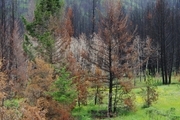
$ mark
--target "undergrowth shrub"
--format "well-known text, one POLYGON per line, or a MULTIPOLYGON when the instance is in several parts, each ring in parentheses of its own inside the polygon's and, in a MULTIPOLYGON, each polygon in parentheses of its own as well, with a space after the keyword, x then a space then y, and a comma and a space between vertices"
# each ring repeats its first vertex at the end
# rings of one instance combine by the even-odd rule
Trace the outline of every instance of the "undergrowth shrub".
POLYGON ((40 59, 36 58, 35 61, 36 62, 29 62, 28 69, 29 80, 27 84, 27 86, 24 93, 25 95, 25 97, 29 98, 27 99, 29 103, 29 104, 34 105, 37 103, 37 99, 43 97, 44 97, 48 96, 44 93, 48 91, 51 84, 54 81, 53 76, 53 69, 50 64, 47 63, 40 59))
POLYGON ((146 109, 146 114, 149 119, 150 120, 156 120, 160 119, 167 120, 180 120, 180 116, 177 116, 175 113, 176 109, 174 108, 170 108, 170 109, 165 111, 159 110, 155 108, 151 107, 150 107, 146 109))
MULTIPOLYGON (((34 62, 30 62, 28 67, 29 69, 29 80, 27 84, 27 86, 24 93, 26 98, 21 104, 20 107, 21 111, 23 114, 22 116, 23 120, 33 120, 31 119, 38 120, 71 120, 72 118, 71 114, 72 106, 70 105, 66 105, 62 104, 57 101, 53 100, 51 96, 48 94, 47 94, 50 90, 50 86, 52 86, 55 81, 56 77, 54 77, 54 68, 52 68, 50 64, 47 63, 40 59, 38 59, 36 58, 34 62), (33 119, 32 117, 33 115, 33 119)), ((60 86, 59 87, 60 90, 63 85, 60 86)), ((64 104, 65 102, 64 98, 62 98, 64 100, 64 104)), ((66 89, 67 91, 70 89, 66 89)), ((70 96, 70 94, 67 95, 70 96)))
POLYGON ((23 120, 21 119, 22 117, 22 113, 17 109, 13 109, 15 108, 8 109, 4 107, 1 107, 0 110, 0 120, 23 120))
POLYGON ((37 101, 36 106, 29 105, 25 100, 21 105, 21 109, 20 109, 23 114, 22 119, 25 120, 33 120, 31 119, 36 120, 72 120, 73 118, 71 114, 71 109, 67 106, 62 105, 58 103, 59 102, 53 100, 50 98, 39 98, 37 101))
POLYGON ((124 110, 128 112, 129 111, 135 111, 136 107, 135 106, 135 102, 134 102, 136 98, 135 97, 135 96, 132 91, 133 86, 131 81, 121 81, 120 84, 120 89, 118 91, 119 96, 117 100, 118 100, 119 103, 118 103, 123 110, 124 112, 124 110))
MULTIPOLYGON (((14 99, 10 100, 8 99, 9 97, 7 88, 8 88, 10 84, 8 83, 11 81, 9 81, 7 76, 6 73, 5 73, 1 71, 0 72, 0 87, 1 85, 0 90, 0 120, 21 120, 22 113, 21 115, 21 113, 18 109, 19 105, 17 101, 14 99)), ((1 61, 0 64, 0 70, 2 66, 2 65, 1 61)))
POLYGON ((18 100, 14 99, 10 99, 12 100, 6 100, 4 101, 4 105, 7 109, 12 108, 16 108, 16 110, 19 106, 18 100))
POLYGON ((157 101, 158 99, 158 94, 156 88, 157 90, 157 86, 154 85, 154 81, 153 77, 152 77, 149 75, 147 75, 146 84, 145 88, 141 88, 142 90, 142 97, 143 97, 145 102, 143 108, 146 108, 151 106, 153 102, 157 101))
MULTIPOLYGON (((7 76, 4 72, 0 71, 0 106, 3 106, 5 98, 6 100, 8 96, 8 94, 6 90, 7 86, 8 88, 8 77, 7 76)), ((0 64, 0 70, 2 66, 2 65, 1 61, 0 64)))

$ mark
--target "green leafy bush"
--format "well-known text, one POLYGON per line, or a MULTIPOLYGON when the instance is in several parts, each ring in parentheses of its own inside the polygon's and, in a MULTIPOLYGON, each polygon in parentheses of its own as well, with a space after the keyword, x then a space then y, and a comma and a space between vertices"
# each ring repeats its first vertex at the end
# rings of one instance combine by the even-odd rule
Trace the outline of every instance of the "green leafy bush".
POLYGON ((14 99, 10 99, 12 100, 5 100, 4 102, 4 106, 9 109, 10 108, 18 108, 19 107, 19 103, 18 100, 14 99))

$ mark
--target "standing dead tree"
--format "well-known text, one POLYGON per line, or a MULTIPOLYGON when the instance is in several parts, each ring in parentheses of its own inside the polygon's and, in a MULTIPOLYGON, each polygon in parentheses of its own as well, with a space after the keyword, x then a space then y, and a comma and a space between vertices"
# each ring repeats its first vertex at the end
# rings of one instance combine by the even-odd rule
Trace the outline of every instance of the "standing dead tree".
POLYGON ((94 40, 92 42, 90 46, 90 50, 88 52, 86 51, 83 52, 82 56, 97 67, 102 70, 103 70, 106 76, 106 79, 102 79, 104 83, 108 83, 108 116, 111 118, 116 111, 117 105, 117 99, 118 89, 115 85, 121 85, 120 79, 125 75, 131 77, 132 74, 128 74, 132 72, 132 64, 135 59, 137 59, 133 44, 133 35, 129 33, 127 29, 127 25, 128 21, 127 16, 124 15, 122 10, 122 6, 120 2, 112 1, 108 0, 105 2, 105 6, 106 14, 104 14, 100 12, 100 20, 101 18, 99 25, 100 25, 99 36, 94 40))

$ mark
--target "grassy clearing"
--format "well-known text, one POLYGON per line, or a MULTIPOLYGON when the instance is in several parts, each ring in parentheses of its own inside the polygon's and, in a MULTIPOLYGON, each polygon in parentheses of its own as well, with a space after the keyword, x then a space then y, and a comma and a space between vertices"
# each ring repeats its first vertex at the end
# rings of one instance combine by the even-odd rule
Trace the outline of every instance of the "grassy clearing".
MULTIPOLYGON (((143 83, 138 83, 137 87, 134 89, 133 90, 134 93, 136 97, 135 101, 136 105, 136 111, 134 112, 129 112, 122 115, 115 118, 107 118, 103 120, 180 120, 180 85, 177 81, 175 77, 174 80, 172 84, 170 85, 160 85, 158 82, 158 85, 157 90, 159 95, 158 100, 157 102, 153 103, 152 107, 148 108, 142 108, 144 104, 144 101, 142 97, 141 91, 141 87, 143 83)), ((73 114, 76 116, 82 116, 77 119, 80 120, 96 120, 93 118, 91 118, 91 116, 89 112, 87 111, 96 110, 107 109, 106 106, 106 104, 94 106, 93 103, 93 99, 91 104, 84 106, 80 108, 77 107, 74 112, 73 114)))
MULTIPOLYGON (((174 109, 174 115, 171 116, 180 116, 180 107, 179 109, 180 104, 179 99, 180 101, 180 85, 176 84, 171 84, 173 85, 169 85, 163 86, 165 85, 158 86, 157 90, 159 94, 158 101, 151 106, 153 107, 147 108, 142 108, 144 102, 141 95, 140 94, 140 88, 134 89, 134 93, 136 94, 136 101, 137 111, 133 113, 129 113, 129 114, 124 116, 120 116, 116 118, 111 119, 113 120, 120 120, 118 119, 127 120, 152 120, 157 119, 157 120, 161 119, 166 120, 171 120, 171 118, 165 117, 163 117, 163 113, 164 114, 168 115, 168 112, 172 109, 174 109), (154 113, 155 114, 151 114, 156 116, 151 117, 146 113, 150 110, 153 110, 158 112, 158 114, 154 113)), ((175 120, 180 120, 180 118, 175 118, 175 120)))

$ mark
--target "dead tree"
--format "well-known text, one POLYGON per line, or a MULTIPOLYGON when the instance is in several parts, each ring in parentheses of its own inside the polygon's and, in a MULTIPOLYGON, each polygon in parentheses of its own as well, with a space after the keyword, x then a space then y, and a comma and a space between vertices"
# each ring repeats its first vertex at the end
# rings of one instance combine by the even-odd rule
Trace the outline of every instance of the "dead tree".
POLYGON ((132 68, 132 61, 136 59, 136 55, 132 43, 133 35, 128 32, 127 27, 128 18, 124 14, 122 10, 122 6, 120 2, 117 2, 108 0, 105 2, 105 13, 107 14, 103 14, 104 12, 100 12, 100 20, 99 24, 100 28, 99 33, 99 37, 95 38, 91 43, 89 52, 85 51, 83 53, 83 57, 100 69, 104 71, 106 75, 106 79, 103 81, 108 84, 108 90, 109 88, 108 95, 109 93, 108 100, 108 117, 112 117, 114 112, 116 112, 116 107, 117 107, 115 103, 116 101, 116 97, 115 97, 117 92, 114 91, 113 86, 114 88, 116 84, 120 84, 115 82, 115 79, 121 80, 119 79, 125 75, 127 75, 128 76, 132 68))

